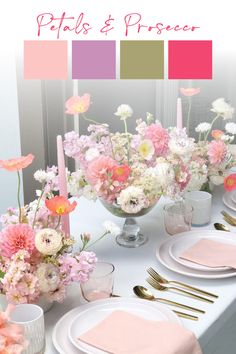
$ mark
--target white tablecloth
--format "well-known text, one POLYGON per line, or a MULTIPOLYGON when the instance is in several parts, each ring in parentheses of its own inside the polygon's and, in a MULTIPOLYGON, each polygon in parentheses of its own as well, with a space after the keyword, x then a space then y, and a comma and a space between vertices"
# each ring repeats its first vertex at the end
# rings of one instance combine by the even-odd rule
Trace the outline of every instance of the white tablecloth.
MULTIPOLYGON (((143 217, 137 218, 143 233, 148 235, 149 239, 148 243, 139 248, 133 249, 121 247, 117 245, 113 237, 108 236, 92 248, 100 260, 112 262, 115 266, 115 282, 114 293, 123 296, 135 297, 132 291, 133 286, 138 284, 146 286, 148 285, 145 280, 147 276, 146 269, 151 266, 158 270, 160 273, 170 279, 179 280, 206 289, 219 295, 219 299, 213 304, 209 304, 169 292, 161 293, 167 298, 206 310, 206 314, 200 316, 198 322, 183 319, 184 326, 194 332, 198 339, 205 354, 236 354, 236 277, 227 279, 211 280, 193 279, 179 275, 163 267, 157 260, 155 255, 155 251, 159 244, 165 240, 167 236, 164 230, 162 208, 166 200, 162 199, 150 213, 143 217)), ((71 232, 73 236, 79 240, 79 235, 83 232, 90 232, 93 237, 98 237, 103 231, 102 222, 106 220, 111 220, 122 226, 124 219, 115 217, 105 210, 98 200, 95 204, 82 198, 78 202, 77 210, 71 216, 71 232)), ((68 291, 67 297, 63 304, 55 304, 51 310, 45 314, 46 332, 46 354, 53 354, 57 353, 52 343, 52 333, 54 325, 61 316, 71 309, 78 306, 84 301, 81 298, 79 285, 75 284, 68 291)), ((213 200, 212 220, 210 225, 200 229, 213 229, 213 223, 222 220, 220 212, 223 208, 227 210, 222 201, 223 190, 218 188, 214 191, 213 200)), ((153 289, 156 295, 159 293, 153 289)), ((231 227, 233 232, 236 228, 231 227)))

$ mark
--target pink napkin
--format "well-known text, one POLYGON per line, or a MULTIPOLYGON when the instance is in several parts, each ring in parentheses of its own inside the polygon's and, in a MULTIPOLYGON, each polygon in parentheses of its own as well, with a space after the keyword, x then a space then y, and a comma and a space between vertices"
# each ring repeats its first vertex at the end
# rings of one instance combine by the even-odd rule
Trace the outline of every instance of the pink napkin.
POLYGON ((219 267, 225 266, 233 268, 236 268, 236 246, 215 241, 207 239, 201 239, 194 245, 185 251, 179 257, 190 261, 196 263, 210 267, 219 267))
POLYGON ((117 354, 198 354, 202 354, 200 347, 193 333, 185 329, 178 324, 169 322, 161 322, 148 320, 124 311, 118 310, 108 316, 97 325, 80 336, 78 339, 92 346, 102 350, 108 353, 117 354))

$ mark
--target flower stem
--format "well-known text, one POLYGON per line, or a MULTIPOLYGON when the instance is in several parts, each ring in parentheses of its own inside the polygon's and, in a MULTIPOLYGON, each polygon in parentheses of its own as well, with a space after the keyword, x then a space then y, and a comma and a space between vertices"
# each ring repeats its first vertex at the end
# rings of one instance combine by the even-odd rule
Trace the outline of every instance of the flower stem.
POLYGON ((40 204, 44 191, 45 182, 44 184, 43 182, 41 193, 38 199, 38 200, 34 216, 32 227, 34 229, 35 224, 36 220, 37 213, 39 209, 40 204))
POLYGON ((212 129, 213 125, 215 122, 220 116, 218 113, 216 116, 212 121, 211 126, 205 137, 205 141, 207 141, 208 136, 210 132, 212 129))
POLYGON ((103 123, 100 123, 92 119, 87 118, 83 113, 82 116, 84 119, 85 120, 92 123, 100 125, 103 125, 103 123))
POLYGON ((192 100, 190 96, 189 99, 188 111, 187 120, 187 133, 189 136, 189 132, 190 126, 189 128, 190 122, 190 116, 192 105, 192 100))
POLYGON ((87 245, 84 245, 82 249, 80 250, 82 251, 87 249, 95 244, 102 239, 105 235, 109 234, 109 231, 108 233, 107 231, 103 233, 98 239, 91 243, 87 245))
POLYGON ((21 223, 21 207, 20 196, 20 192, 21 182, 20 173, 21 172, 17 171, 18 179, 18 184, 17 197, 19 212, 19 223, 21 223))

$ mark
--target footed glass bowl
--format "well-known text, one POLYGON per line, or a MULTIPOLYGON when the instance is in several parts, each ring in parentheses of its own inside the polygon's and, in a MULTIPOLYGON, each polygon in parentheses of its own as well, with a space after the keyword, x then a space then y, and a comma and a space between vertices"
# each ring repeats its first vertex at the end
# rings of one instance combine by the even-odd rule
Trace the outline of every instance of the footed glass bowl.
POLYGON ((120 246, 132 248, 138 247, 146 243, 148 239, 148 237, 140 232, 140 227, 137 222, 135 218, 141 216, 145 215, 154 208, 159 199, 153 204, 149 208, 144 208, 137 213, 133 214, 131 213, 127 213, 122 210, 118 204, 112 203, 112 204, 107 202, 102 199, 100 199, 101 202, 106 209, 114 215, 118 217, 125 218, 125 221, 121 233, 116 237, 116 241, 120 246))

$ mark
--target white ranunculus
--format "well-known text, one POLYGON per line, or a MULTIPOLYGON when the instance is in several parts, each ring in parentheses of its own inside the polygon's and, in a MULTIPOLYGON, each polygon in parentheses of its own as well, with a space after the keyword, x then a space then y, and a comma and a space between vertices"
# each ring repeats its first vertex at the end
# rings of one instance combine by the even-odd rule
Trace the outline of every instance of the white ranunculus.
POLYGON ((217 114, 218 115, 222 116, 224 120, 228 119, 232 119, 233 113, 234 113, 234 109, 231 105, 226 102, 224 98, 219 98, 212 103, 212 107, 211 111, 217 114))
POLYGON ((120 105, 117 109, 117 110, 114 114, 117 116, 119 116, 121 120, 124 120, 133 115, 133 111, 131 107, 130 106, 126 104, 124 104, 120 105))
POLYGON ((160 186, 163 188, 165 188, 170 184, 174 182, 175 177, 175 173, 173 169, 171 164, 165 161, 162 161, 162 158, 160 158, 160 163, 157 158, 157 163, 155 167, 153 168, 148 168, 145 173, 145 174, 150 175, 152 175, 156 177, 160 186))
POLYGON ((94 148, 90 148, 86 151, 85 156, 86 161, 91 161, 95 158, 99 156, 100 154, 98 150, 99 149, 94 148))
POLYGON ((121 231, 119 227, 114 223, 110 221, 106 221, 102 223, 104 224, 103 225, 106 231, 107 232, 111 234, 111 235, 115 237, 121 233, 121 231))
POLYGON ((235 135, 236 135, 236 123, 230 122, 231 123, 227 123, 225 126, 225 130, 229 133, 235 135))
POLYGON ((58 253, 56 252, 59 252, 63 245, 62 242, 62 235, 55 230, 50 228, 46 228, 37 232, 35 236, 35 246, 38 251, 44 255, 54 255, 58 253))
POLYGON ((206 122, 205 122, 198 124, 198 125, 195 129, 196 132, 199 133, 203 133, 208 132, 211 128, 211 124, 206 122))

